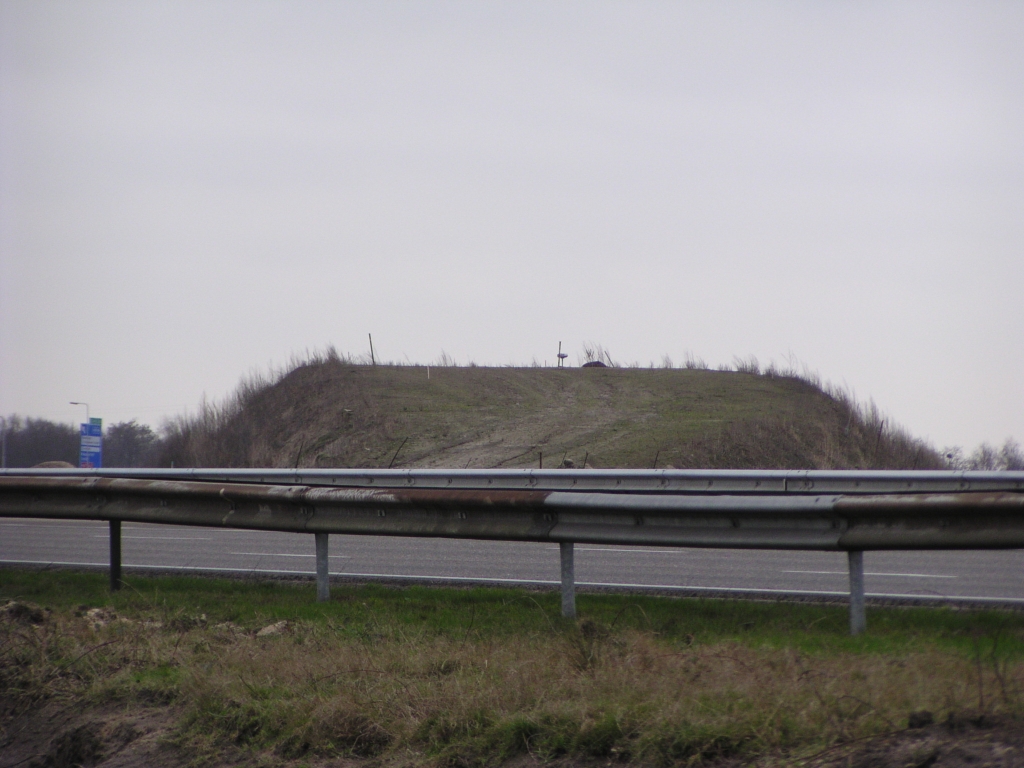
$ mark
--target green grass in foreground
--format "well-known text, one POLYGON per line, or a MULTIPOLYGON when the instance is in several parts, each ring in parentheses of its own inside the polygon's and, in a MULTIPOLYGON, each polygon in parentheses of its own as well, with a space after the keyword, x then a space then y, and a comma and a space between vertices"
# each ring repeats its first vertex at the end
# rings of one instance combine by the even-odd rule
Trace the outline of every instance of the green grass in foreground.
POLYGON ((0 570, 0 604, 12 599, 53 609, 45 623, 31 626, 8 617, 0 622, 0 688, 16 708, 46 697, 67 697, 88 703, 173 703, 181 714, 175 740, 200 759, 229 743, 285 761, 340 754, 394 763, 469 766, 496 764, 526 750, 540 756, 614 757, 649 764, 807 754, 837 742, 902 728, 910 711, 929 709, 938 716, 974 710, 1024 713, 1024 614, 915 608, 869 609, 867 635, 849 638, 846 609, 838 606, 670 598, 632 595, 579 595, 579 622, 561 620, 556 593, 500 589, 391 588, 371 585, 335 586, 328 604, 315 604, 312 584, 185 578, 129 578, 127 588, 111 597, 102 575, 0 570), (286 620, 287 631, 262 638, 256 630, 286 620))

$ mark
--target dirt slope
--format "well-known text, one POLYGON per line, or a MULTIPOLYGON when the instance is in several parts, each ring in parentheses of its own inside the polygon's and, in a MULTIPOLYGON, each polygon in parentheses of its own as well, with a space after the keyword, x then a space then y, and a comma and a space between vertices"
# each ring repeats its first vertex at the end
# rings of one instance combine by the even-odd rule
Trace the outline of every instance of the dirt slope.
POLYGON ((557 467, 565 460, 590 467, 649 467, 782 468, 924 468, 942 466, 940 457, 928 447, 842 397, 836 399, 801 377, 685 369, 367 366, 329 357, 297 366, 275 382, 243 382, 234 398, 221 407, 207 407, 196 417, 179 420, 172 428, 164 463, 177 466, 374 467, 450 467, 494 468, 538 466, 557 467))

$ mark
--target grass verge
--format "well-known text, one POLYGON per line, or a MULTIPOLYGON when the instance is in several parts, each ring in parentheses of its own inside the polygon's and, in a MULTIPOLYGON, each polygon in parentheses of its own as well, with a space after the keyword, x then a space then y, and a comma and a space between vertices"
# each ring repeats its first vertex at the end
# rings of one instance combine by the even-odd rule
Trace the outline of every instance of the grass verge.
POLYGON ((371 585, 335 586, 329 603, 316 605, 309 583, 255 582, 190 578, 131 578, 127 589, 111 597, 101 575, 0 569, 0 695, 6 719, 48 700, 63 699, 81 708, 169 704, 179 713, 171 740, 198 763, 213 762, 226 746, 258 758, 293 763, 342 756, 388 765, 493 766, 527 752, 537 759, 613 760, 651 765, 697 764, 728 760, 798 759, 837 744, 905 728, 910 713, 927 709, 940 719, 969 712, 1014 717, 1023 713, 1024 614, 917 608, 870 609, 868 634, 850 639, 845 609, 835 606, 586 594, 579 596, 580 621, 559 618, 557 594, 498 589, 388 588, 371 585))

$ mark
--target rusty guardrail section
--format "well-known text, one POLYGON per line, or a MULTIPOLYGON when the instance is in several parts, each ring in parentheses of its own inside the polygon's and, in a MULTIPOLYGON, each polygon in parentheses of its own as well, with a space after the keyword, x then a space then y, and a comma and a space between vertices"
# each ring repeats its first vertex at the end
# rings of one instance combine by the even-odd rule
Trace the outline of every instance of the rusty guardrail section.
MULTIPOLYGON (((963 477, 963 473, 939 473, 941 477, 878 478, 804 477, 795 491, 754 492, 756 487, 794 481, 786 472, 779 477, 737 476, 668 478, 702 487, 690 492, 589 491, 409 487, 408 477, 388 475, 391 487, 335 487, 312 485, 121 477, 64 470, 59 473, 10 472, 0 475, 0 517, 86 519, 111 521, 111 586, 120 582, 120 523, 124 521, 313 533, 317 540, 318 597, 327 596, 327 536, 331 533, 559 542, 562 560, 564 613, 574 615, 573 543, 839 551, 850 553, 852 631, 864 629, 862 551, 882 549, 961 549, 1024 548, 1024 473, 999 473, 1002 478, 963 477), (884 493, 861 490, 866 486, 902 487, 909 482, 923 491, 884 493), (857 493, 812 493, 808 486, 844 484, 857 493), (740 487, 740 491, 708 492, 709 479, 719 489, 740 487), (965 483, 973 490, 922 490, 926 488, 961 488, 965 483)), ((488 474, 478 471, 471 482, 485 482, 488 474)), ((639 477, 640 483, 658 483, 660 478, 639 477)), ((597 482, 615 483, 611 472, 597 482)), ((380 482, 371 472, 359 475, 380 482)), ((510 478, 522 483, 524 472, 510 478)))
POLYGON ((321 487, 107 478, 0 477, 0 516, 111 520, 311 533, 331 533, 533 541, 732 548, 827 550, 1024 548, 1024 492, 988 492, 910 494, 757 496, 719 495, 572 493, 555 491, 325 488, 321 487))

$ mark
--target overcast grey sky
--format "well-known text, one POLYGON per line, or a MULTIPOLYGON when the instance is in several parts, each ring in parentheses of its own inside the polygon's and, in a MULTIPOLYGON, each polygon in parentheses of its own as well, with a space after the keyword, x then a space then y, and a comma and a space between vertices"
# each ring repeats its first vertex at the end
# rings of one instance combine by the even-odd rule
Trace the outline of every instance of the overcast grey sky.
POLYGON ((494 365, 553 361, 560 339, 574 363, 584 341, 600 342, 621 362, 681 361, 687 349, 714 365, 752 354, 764 363, 793 356, 939 446, 1024 437, 1024 2, 365 2, 0 2, 0 411, 78 422, 85 412, 67 401, 90 401, 93 416, 152 423, 228 393, 244 373, 329 344, 353 353, 366 352, 368 331, 383 358, 427 363, 446 352, 460 362, 494 365))

